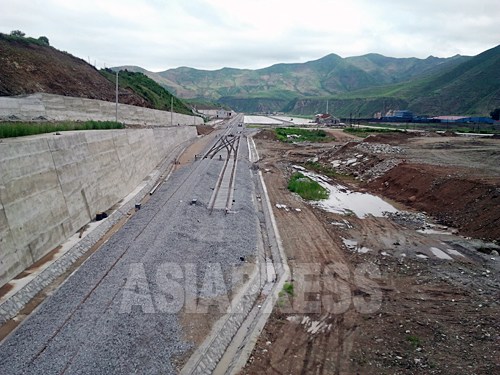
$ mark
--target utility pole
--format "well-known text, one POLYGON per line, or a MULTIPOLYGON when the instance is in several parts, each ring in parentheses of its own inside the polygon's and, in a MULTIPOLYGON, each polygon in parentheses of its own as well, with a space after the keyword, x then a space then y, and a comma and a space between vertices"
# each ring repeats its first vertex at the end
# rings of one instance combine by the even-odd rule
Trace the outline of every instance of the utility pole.
POLYGON ((116 72, 116 90, 115 94, 116 94, 115 113, 115 120, 118 124, 118 69, 116 72))
POLYGON ((170 115, 171 119, 171 126, 173 126, 173 96, 171 96, 171 109, 170 107, 171 117, 170 115))

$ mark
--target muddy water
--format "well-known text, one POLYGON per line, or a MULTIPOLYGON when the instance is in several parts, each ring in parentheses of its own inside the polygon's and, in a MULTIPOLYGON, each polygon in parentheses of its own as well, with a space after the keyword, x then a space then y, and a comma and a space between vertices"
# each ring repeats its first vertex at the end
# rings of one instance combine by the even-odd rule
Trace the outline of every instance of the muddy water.
POLYGON ((318 182, 322 186, 329 191, 329 198, 321 201, 314 202, 315 205, 324 209, 329 212, 344 214, 354 214, 359 218, 364 218, 370 215, 377 217, 382 217, 385 212, 397 212, 397 209, 379 197, 366 193, 355 192, 340 184, 332 183, 327 179, 320 175, 306 171, 300 170, 303 174, 318 182))

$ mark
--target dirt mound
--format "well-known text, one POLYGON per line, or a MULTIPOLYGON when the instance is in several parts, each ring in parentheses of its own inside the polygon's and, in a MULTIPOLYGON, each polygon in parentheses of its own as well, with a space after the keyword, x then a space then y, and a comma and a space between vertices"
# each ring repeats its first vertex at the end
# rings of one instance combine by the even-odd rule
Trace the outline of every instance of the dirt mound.
MULTIPOLYGON (((49 46, 39 45, 20 40, 11 40, 0 35, 0 96, 9 96, 30 94, 38 92, 42 92, 75 97, 80 97, 115 102, 115 85, 100 74, 98 70, 83 60, 49 46)), ((146 107, 153 106, 132 91, 121 89, 120 94, 120 103, 146 107)))
POLYGON ((254 136, 255 139, 272 140, 277 140, 277 138, 275 132, 272 130, 265 129, 263 130, 262 130, 254 136))
POLYGON ((458 137, 458 136, 455 132, 448 130, 446 130, 446 131, 442 133, 437 133, 441 136, 446 137, 458 137))
POLYGON ((407 143, 408 139, 413 138, 420 135, 418 133, 398 132, 394 132, 392 133, 387 133, 373 134, 365 138, 363 142, 374 143, 396 144, 407 143))
POLYGON ((206 135, 211 133, 215 129, 211 126, 201 125, 197 125, 196 127, 198 136, 199 135, 206 135))
POLYGON ((401 147, 383 143, 349 142, 340 147, 335 147, 320 154, 319 161, 325 165, 333 168, 340 173, 354 176, 361 181, 373 180, 398 164, 403 160, 406 150, 401 147))
POLYGON ((500 182, 492 183, 469 179, 458 173, 456 169, 447 168, 429 165, 402 163, 393 168, 383 176, 370 183, 369 187, 374 190, 414 208, 431 214, 443 224, 459 228, 463 234, 478 238, 484 238, 490 240, 500 240, 500 209, 500 182))

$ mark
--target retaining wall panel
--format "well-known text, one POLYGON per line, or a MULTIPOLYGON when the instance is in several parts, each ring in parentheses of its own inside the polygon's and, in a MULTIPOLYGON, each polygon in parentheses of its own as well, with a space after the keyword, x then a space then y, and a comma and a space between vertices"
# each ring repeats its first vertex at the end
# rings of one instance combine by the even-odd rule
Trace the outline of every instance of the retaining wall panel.
POLYGON ((76 132, 64 132, 61 136, 47 135, 6 140, 0 144, 0 286, 46 254, 94 218, 96 213, 107 210, 126 196, 180 143, 196 137, 196 129, 192 127, 174 128, 76 132))

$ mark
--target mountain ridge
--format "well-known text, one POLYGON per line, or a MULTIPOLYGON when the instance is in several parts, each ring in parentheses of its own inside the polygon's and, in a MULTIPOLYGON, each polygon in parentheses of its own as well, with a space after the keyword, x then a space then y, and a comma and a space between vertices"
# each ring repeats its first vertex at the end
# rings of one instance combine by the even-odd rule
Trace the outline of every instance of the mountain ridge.
MULTIPOLYGON (((496 106, 500 106, 495 71, 500 71, 500 45, 475 56, 456 55, 446 58, 430 56, 424 59, 414 57, 396 58, 373 53, 343 58, 333 53, 302 63, 279 63, 253 70, 249 69, 225 68, 214 70, 202 70, 186 67, 175 68, 156 73, 146 72, 150 77, 182 98, 214 100, 238 111, 253 112, 287 111, 291 113, 309 115, 317 112, 321 105, 314 103, 329 100, 337 104, 337 115, 346 116, 353 112, 365 116, 371 116, 374 112, 395 108, 386 106, 396 105, 417 113, 433 115, 456 113, 487 115, 496 106), (474 77, 481 78, 474 82, 474 77)), ((143 69, 138 67, 126 67, 130 69, 143 69)))

